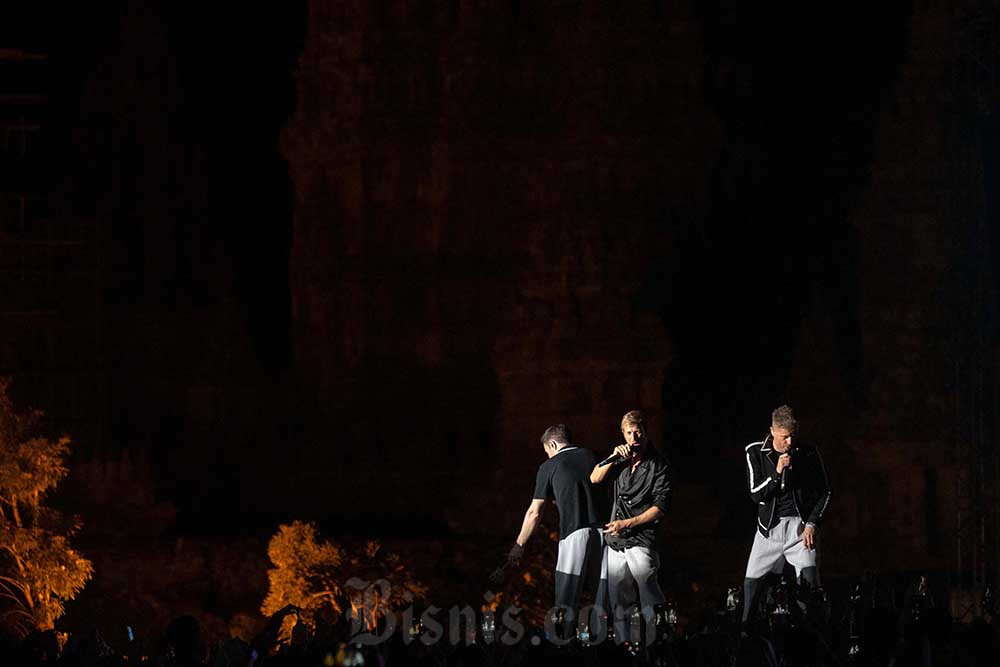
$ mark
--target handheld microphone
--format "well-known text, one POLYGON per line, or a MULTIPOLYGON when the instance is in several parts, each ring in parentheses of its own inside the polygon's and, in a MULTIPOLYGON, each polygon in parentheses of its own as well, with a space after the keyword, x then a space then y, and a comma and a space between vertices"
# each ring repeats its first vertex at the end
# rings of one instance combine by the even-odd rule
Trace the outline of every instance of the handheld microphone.
POLYGON ((601 467, 620 461, 623 457, 616 453, 617 454, 613 454, 604 460, 599 463, 598 466, 601 467))
POLYGON ((619 462, 625 458, 615 452, 597 465, 601 467, 614 463, 619 462))
MULTIPOLYGON (((786 488, 786 483, 788 472, 790 466, 786 466, 782 471, 781 475, 780 484, 780 492, 784 492, 786 488)), ((792 447, 786 452, 790 457, 794 452, 796 448, 792 447)))

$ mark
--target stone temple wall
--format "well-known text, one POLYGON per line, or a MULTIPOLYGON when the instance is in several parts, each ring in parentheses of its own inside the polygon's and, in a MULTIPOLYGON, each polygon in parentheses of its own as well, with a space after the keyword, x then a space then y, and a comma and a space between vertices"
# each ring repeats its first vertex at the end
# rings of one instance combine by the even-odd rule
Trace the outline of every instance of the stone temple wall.
POLYGON ((343 428, 368 451, 351 464, 381 463, 377 487, 388 477, 426 479, 428 509, 473 469, 490 471, 482 482, 491 490, 513 489, 519 513, 542 455, 537 438, 550 423, 568 422, 582 443, 604 451, 616 436, 618 419, 627 409, 645 408, 659 428, 661 389, 671 350, 658 316, 639 296, 647 265, 672 243, 675 229, 704 196, 705 153, 715 132, 710 117, 699 116, 699 73, 687 66, 700 49, 697 24, 689 17, 651 7, 617 14, 597 3, 548 3, 528 18, 516 3, 393 3, 380 11, 363 2, 313 2, 298 72, 298 107, 282 138, 296 190, 291 276, 295 357, 343 428))
POLYGON ((295 192, 290 278, 295 366, 312 388, 329 429, 304 444, 300 491, 324 503, 337 496, 383 512, 441 517, 458 528, 508 532, 516 526, 541 456, 537 438, 547 425, 565 420, 583 444, 606 451, 624 411, 639 406, 651 414, 652 434, 677 456, 682 497, 698 498, 701 538, 751 537, 752 510, 742 492, 742 445, 765 431, 769 410, 784 399, 797 406, 810 439, 824 448, 835 482, 843 489, 862 477, 870 494, 891 493, 896 500, 837 493, 832 541, 850 544, 873 529, 866 507, 879 506, 891 520, 868 554, 837 552, 846 569, 873 557, 888 568, 895 555, 923 548, 922 566, 939 564, 947 548, 948 469, 928 478, 940 455, 949 417, 948 363, 940 342, 948 332, 951 268, 960 258, 964 222, 948 215, 950 132, 956 122, 944 99, 951 39, 948 10, 937 3, 848 4, 835 16, 787 30, 783 10, 699 3, 507 2, 313 2, 308 3, 307 39, 296 70, 297 107, 281 138, 295 192))

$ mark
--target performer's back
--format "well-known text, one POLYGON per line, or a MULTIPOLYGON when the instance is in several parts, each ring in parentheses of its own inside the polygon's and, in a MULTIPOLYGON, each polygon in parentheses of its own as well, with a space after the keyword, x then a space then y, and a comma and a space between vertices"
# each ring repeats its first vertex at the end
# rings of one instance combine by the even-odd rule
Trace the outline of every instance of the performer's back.
POLYGON ((601 490, 590 482, 590 474, 597 461, 596 456, 591 450, 580 447, 571 446, 562 449, 539 467, 534 498, 544 498, 554 497, 560 517, 560 538, 564 538, 580 528, 602 527, 607 520, 608 514, 601 490))

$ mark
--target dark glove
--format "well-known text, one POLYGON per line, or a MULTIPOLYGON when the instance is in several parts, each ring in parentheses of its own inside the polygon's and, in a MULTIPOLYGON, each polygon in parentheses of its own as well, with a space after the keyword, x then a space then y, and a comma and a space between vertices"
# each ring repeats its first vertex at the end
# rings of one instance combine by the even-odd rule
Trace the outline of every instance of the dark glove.
POLYGON ((524 554, 524 547, 515 543, 508 553, 507 560, 508 565, 518 566, 524 554))

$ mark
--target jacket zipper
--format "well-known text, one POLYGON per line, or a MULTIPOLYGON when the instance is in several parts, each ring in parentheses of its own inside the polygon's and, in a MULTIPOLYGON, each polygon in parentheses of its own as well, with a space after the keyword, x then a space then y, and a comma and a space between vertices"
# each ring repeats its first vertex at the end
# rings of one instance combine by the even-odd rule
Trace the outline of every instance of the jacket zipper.
MULTIPOLYGON (((771 501, 771 509, 770 516, 766 530, 768 531, 768 535, 773 527, 772 525, 773 521, 773 516, 776 509, 776 497, 773 497, 771 501)), ((772 436, 768 435, 764 443, 766 445, 767 440, 772 436)))

